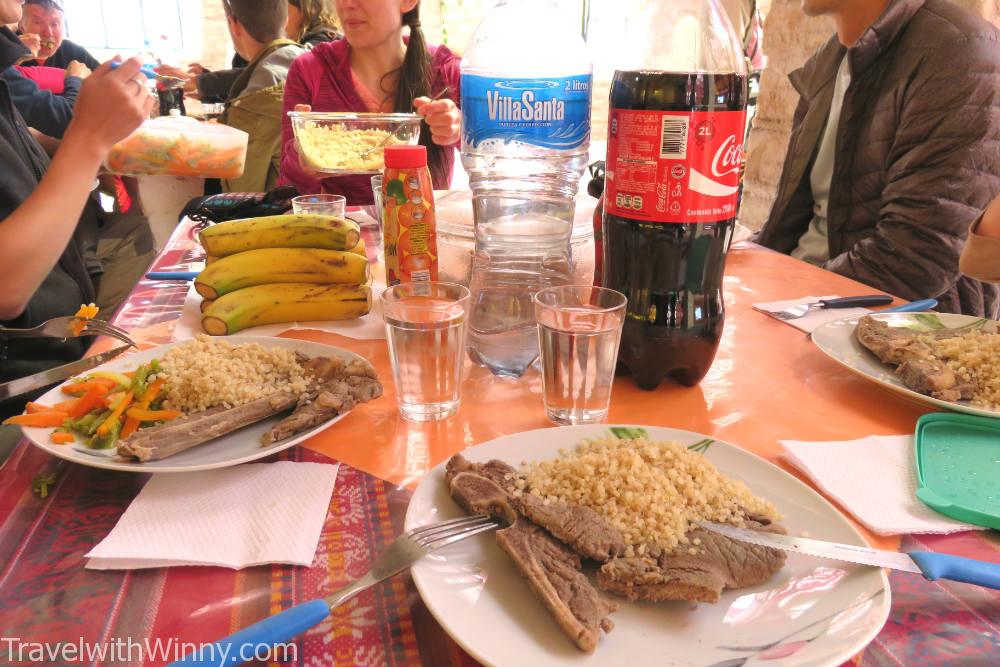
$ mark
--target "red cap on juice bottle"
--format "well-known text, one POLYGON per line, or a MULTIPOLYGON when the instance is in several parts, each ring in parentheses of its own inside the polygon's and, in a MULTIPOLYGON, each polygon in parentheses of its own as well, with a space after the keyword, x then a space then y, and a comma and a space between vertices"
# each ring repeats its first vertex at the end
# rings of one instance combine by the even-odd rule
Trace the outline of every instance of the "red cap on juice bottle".
POLYGON ((426 147, 422 145, 395 145, 384 148, 384 163, 386 168, 418 168, 427 166, 427 158, 426 147))

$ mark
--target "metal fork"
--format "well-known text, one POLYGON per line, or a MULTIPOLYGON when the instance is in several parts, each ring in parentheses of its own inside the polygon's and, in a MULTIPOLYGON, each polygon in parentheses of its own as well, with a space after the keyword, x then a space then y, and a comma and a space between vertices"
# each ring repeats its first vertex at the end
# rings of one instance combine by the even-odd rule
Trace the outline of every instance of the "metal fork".
POLYGON ((62 316, 60 317, 52 318, 41 324, 28 329, 0 327, 0 338, 21 338, 44 337, 64 339, 70 337, 103 335, 115 338, 122 342, 135 347, 136 343, 130 337, 126 331, 114 325, 102 320, 80 318, 73 316, 62 316), (79 334, 74 330, 73 326, 81 322, 85 324, 79 334))
POLYGON ((893 298, 887 295, 867 295, 861 296, 826 299, 822 299, 812 303, 795 305, 779 311, 769 313, 776 318, 785 321, 802 317, 816 309, 832 309, 886 305, 892 302, 893 298))
MULTIPOLYGON (((398 128, 391 132, 381 141, 377 144, 359 152, 359 155, 362 160, 366 160, 373 153, 377 150, 384 148, 396 135, 400 128, 398 128)), ((439 99, 451 90, 451 86, 446 86, 427 101, 430 103, 439 99)))
POLYGON ((325 599, 318 599, 298 605, 261 621, 172 663, 168 667, 183 665, 203 667, 218 667, 220 656, 229 656, 226 665, 243 664, 242 656, 248 660, 286 642, 324 620, 334 608, 366 589, 408 568, 425 555, 443 547, 499 527, 499 523, 489 517, 481 515, 450 520, 415 528, 397 538, 376 561, 369 572, 325 599))

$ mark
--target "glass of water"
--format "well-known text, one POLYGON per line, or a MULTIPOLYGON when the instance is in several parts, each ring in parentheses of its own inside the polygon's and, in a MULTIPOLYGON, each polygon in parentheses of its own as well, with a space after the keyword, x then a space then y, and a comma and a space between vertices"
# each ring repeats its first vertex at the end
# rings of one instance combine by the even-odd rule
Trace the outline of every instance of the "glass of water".
POLYGON ((538 332, 542 370, 544 403, 548 418, 558 424, 578 424, 599 423, 605 420, 608 411, 627 299, 624 295, 614 290, 590 286, 557 286, 540 290, 533 296, 538 332))
POLYGON ((382 184, 383 176, 380 174, 371 177, 371 184, 373 196, 372 216, 378 224, 380 231, 382 227, 384 205, 382 191, 382 184))
POLYGON ((293 214, 302 215, 325 215, 343 218, 346 210, 346 198, 341 195, 329 194, 300 195, 292 199, 293 214))
POLYGON ((441 282, 417 282, 394 285, 384 291, 381 300, 399 409, 404 418, 413 421, 433 421, 447 418, 455 414, 459 406, 465 348, 466 321, 470 294, 468 289, 458 284, 441 282))

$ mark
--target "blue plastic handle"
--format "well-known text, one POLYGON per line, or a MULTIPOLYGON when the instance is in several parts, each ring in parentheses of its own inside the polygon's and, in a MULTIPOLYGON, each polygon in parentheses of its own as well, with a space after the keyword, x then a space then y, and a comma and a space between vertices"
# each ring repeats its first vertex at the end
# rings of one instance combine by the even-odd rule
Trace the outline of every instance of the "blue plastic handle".
POLYGON ((938 305, 938 300, 931 298, 933 299, 928 299, 920 300, 892 307, 879 311, 880 313, 903 312, 921 312, 933 309, 938 305))
POLYGON ((266 655, 268 649, 289 641, 296 636, 323 621, 330 614, 330 607, 325 600, 317 599, 288 609, 278 614, 265 619, 213 644, 205 646, 177 661, 171 663, 168 667, 184 665, 195 667, 230 667, 261 658, 266 655))
MULTIPOLYGON (((156 79, 159 75, 151 65, 142 65, 140 68, 140 72, 150 79, 156 79)), ((111 65, 111 69, 117 69, 121 65, 121 61, 113 61, 111 65)))
POLYGON ((199 274, 199 272, 150 272, 144 275, 147 279, 154 280, 174 280, 187 281, 194 280, 199 274))
POLYGON ((942 578, 987 587, 993 589, 1000 589, 1000 564, 970 559, 952 555, 920 551, 915 551, 908 554, 918 566, 928 580, 934 581, 942 578))

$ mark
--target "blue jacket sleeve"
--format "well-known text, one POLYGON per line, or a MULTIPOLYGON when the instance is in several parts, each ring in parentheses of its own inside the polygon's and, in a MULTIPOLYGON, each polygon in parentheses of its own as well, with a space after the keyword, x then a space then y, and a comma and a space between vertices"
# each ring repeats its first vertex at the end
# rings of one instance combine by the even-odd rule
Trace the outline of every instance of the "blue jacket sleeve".
POLYGON ((39 88, 35 82, 25 77, 11 67, 3 71, 2 76, 7 83, 12 102, 29 126, 44 134, 61 139, 72 118, 74 104, 81 82, 77 77, 69 77, 66 81, 65 91, 61 96, 39 88))

